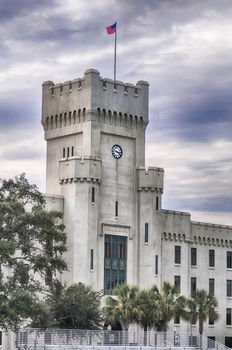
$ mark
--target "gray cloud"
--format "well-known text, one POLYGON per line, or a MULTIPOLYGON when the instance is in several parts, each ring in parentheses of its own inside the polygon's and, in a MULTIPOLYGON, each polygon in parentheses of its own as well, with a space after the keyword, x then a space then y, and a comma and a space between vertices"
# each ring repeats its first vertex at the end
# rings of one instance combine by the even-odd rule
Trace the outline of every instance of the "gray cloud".
POLYGON ((82 76, 86 69, 92 67, 99 69, 103 77, 112 77, 114 37, 106 35, 105 26, 117 20, 118 26, 118 51, 117 62, 118 79, 134 83, 141 79, 150 81, 150 124, 147 130, 147 159, 150 165, 162 166, 166 169, 164 205, 172 209, 191 210, 199 214, 200 210, 206 212, 212 220, 211 212, 231 211, 232 198, 228 190, 232 184, 230 179, 231 167, 231 159, 227 149, 231 147, 232 113, 231 99, 232 83, 230 78, 232 66, 232 27, 231 23, 232 5, 231 0, 199 0, 195 1, 177 0, 114 0, 64 1, 2 0, 0 4, 0 65, 0 125, 1 137, 4 141, 0 141, 1 173, 5 176, 14 175, 23 169, 29 172, 29 177, 44 187, 44 170, 37 173, 39 163, 41 168, 41 155, 45 152, 40 122, 41 104, 41 83, 45 80, 52 80, 57 83, 82 76), (32 131, 41 133, 35 145, 30 135, 32 131))

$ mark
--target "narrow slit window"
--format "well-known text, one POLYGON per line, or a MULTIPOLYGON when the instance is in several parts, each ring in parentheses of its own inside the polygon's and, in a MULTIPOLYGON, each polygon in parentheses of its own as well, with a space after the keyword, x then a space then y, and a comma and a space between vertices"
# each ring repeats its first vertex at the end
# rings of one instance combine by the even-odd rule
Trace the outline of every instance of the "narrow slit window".
POLYGON ((67 151, 67 158, 69 158, 70 154, 70 150, 68 146, 67 151))
POLYGON ((90 251, 90 269, 92 272, 93 268, 93 263, 94 255, 94 251, 92 248, 90 251))
POLYGON ((95 187, 92 187, 91 192, 91 202, 94 203, 95 203, 95 187))
POLYGON ((118 201, 116 201, 115 204, 115 216, 118 217, 118 201))
POLYGON ((72 146, 71 149, 71 155, 73 158, 74 154, 74 146, 72 146))
POLYGON ((158 255, 155 255, 155 273, 157 276, 158 272, 158 255))
POLYGON ((65 148, 63 148, 63 158, 65 158, 65 148))
POLYGON ((156 211, 160 210, 159 209, 159 198, 160 197, 156 196, 156 211))
POLYGON ((148 244, 148 223, 145 223, 145 233, 144 240, 145 244, 148 244))

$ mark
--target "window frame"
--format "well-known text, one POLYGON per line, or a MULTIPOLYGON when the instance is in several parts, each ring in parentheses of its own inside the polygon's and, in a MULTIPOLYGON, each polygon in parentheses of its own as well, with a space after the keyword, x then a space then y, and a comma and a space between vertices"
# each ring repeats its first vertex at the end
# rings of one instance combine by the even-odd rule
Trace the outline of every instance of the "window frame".
POLYGON ((197 266, 197 248, 195 247, 191 247, 191 266, 197 266))
POLYGON ((181 263, 181 246, 179 245, 175 245, 174 248, 174 263, 180 265, 181 263))
POLYGON ((215 267, 215 250, 213 249, 209 249, 209 267, 215 267))

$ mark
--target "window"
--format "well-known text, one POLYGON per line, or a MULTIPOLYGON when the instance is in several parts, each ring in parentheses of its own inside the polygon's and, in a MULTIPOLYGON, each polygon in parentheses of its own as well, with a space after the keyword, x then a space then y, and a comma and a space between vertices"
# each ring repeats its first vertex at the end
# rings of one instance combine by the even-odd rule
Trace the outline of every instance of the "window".
POLYGON ((209 267, 215 267, 215 250, 211 250, 210 248, 209 253, 209 267))
POLYGON ((181 276, 177 275, 175 275, 174 278, 174 286, 177 287, 178 287, 180 293, 181 280, 181 276))
POLYGON ((197 249, 195 248, 191 248, 191 264, 192 266, 196 266, 197 264, 197 249))
POLYGON ((52 343, 52 333, 50 332, 45 332, 44 335, 44 343, 47 345, 51 345, 52 343))
POLYGON ((191 294, 195 293, 197 288, 197 281, 196 277, 191 277, 191 294))
POLYGON ((90 268, 91 272, 93 269, 93 265, 94 251, 92 248, 90 251, 90 268))
POLYGON ((195 325, 197 321, 197 317, 195 311, 193 314, 192 312, 190 323, 193 325, 195 325))
POLYGON ((175 264, 180 264, 181 262, 181 246, 175 246, 175 260, 174 258, 175 264))
POLYGON ((74 146, 72 146, 71 149, 71 156, 74 156, 74 146))
POLYGON ((214 320, 209 317, 208 325, 209 324, 210 325, 214 325, 214 320))
POLYGON ((229 348, 232 348, 232 337, 225 337, 225 346, 229 348))
POLYGON ((232 325, 232 309, 231 308, 227 308, 226 311, 226 325, 232 325))
POLYGON ((63 148, 63 158, 65 158, 65 148, 63 148))
POLYGON ((228 251, 227 254, 227 268, 232 268, 232 251, 228 251))
POLYGON ((146 245, 148 242, 148 223, 145 223, 145 230, 144 241, 146 245))
POLYGON ((214 296, 215 282, 216 281, 212 278, 210 278, 209 281, 209 294, 213 296, 214 296))
POLYGON ((70 154, 70 149, 71 148, 67 147, 67 158, 69 158, 70 154))
POLYGON ((91 190, 91 203, 95 203, 95 187, 92 187, 91 190))
POLYGON ((104 290, 105 294, 112 294, 113 289, 119 284, 126 282, 126 278, 127 256, 127 237, 110 235, 105 235, 105 245, 104 268, 104 290))
POLYGON ((159 209, 159 198, 160 197, 156 196, 156 211, 160 210, 159 209))
POLYGON ((208 348, 215 348, 215 336, 209 336, 207 337, 208 339, 208 348))
POLYGON ((2 331, 0 331, 0 347, 2 344, 2 331))
POLYGON ((155 274, 158 274, 158 255, 155 255, 155 274))
POLYGON ((180 317, 179 316, 175 316, 174 319, 174 324, 180 324, 180 317))
POLYGON ((227 280, 227 297, 232 297, 232 280, 227 280))
POLYGON ((118 201, 116 201, 115 204, 115 217, 118 217, 118 201))
POLYGON ((189 346, 193 347, 197 347, 197 343, 198 337, 196 336, 191 335, 190 337, 189 335, 189 346))

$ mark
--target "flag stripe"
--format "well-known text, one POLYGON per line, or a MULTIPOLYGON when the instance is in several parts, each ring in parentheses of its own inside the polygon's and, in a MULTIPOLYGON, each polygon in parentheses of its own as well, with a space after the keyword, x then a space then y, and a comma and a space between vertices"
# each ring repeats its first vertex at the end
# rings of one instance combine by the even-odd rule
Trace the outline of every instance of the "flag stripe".
POLYGON ((116 32, 116 21, 115 23, 111 25, 106 27, 107 34, 112 34, 116 32))

